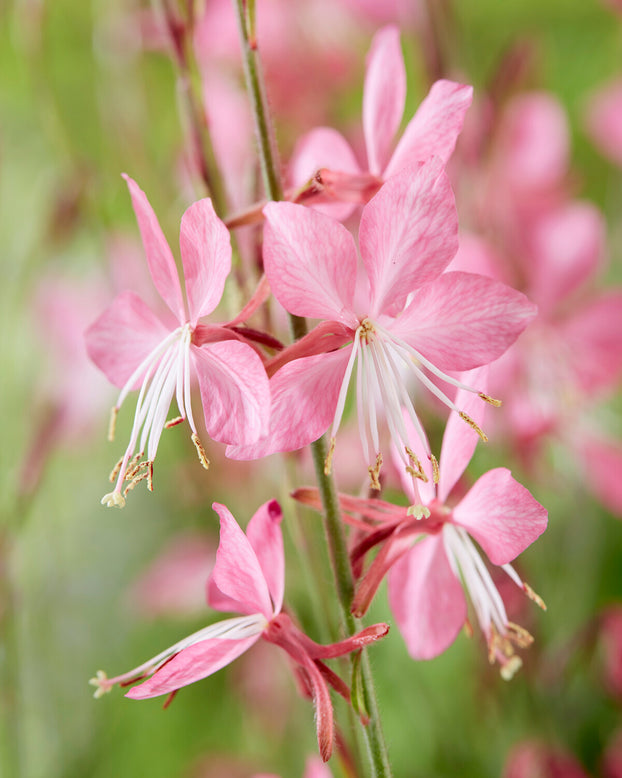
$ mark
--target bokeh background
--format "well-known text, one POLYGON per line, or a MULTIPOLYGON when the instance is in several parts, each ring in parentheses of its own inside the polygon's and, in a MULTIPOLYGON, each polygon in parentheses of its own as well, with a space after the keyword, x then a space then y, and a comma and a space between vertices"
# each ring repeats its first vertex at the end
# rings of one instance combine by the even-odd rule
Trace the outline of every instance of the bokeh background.
MULTIPOLYGON (((260 502, 276 495, 286 510, 287 595, 301 624, 318 640, 329 639, 337 621, 318 516, 298 511, 286 496, 293 485, 313 478, 305 460, 273 458, 255 465, 225 461, 221 446, 210 444, 211 473, 199 469, 188 437, 178 427, 162 437, 153 495, 136 488, 125 511, 107 510, 98 504, 118 452, 106 440, 108 412, 116 393, 86 360, 81 334, 124 283, 147 284, 138 233, 121 172, 131 174, 147 193, 174 248, 182 210, 205 191, 188 161, 187 106, 159 17, 162 7, 123 0, 23 0, 0 3, 0 361, 3 415, 0 450, 1 775, 29 778, 148 776, 249 776, 263 771, 298 777, 315 745, 312 706, 299 699, 285 660, 263 645, 210 679, 183 690, 165 712, 159 699, 138 703, 124 699, 118 690, 95 702, 87 682, 100 667, 112 675, 129 669, 214 618, 203 605, 203 588, 219 535, 211 501, 225 502, 244 525, 260 502), (305 544, 322 579, 314 588, 300 549, 305 544)), ((475 456, 472 474, 504 463, 550 511, 548 532, 519 560, 518 569, 548 603, 546 614, 518 603, 520 618, 536 638, 516 679, 506 684, 488 664, 482 639, 461 637, 441 658, 417 664, 409 657, 397 630, 371 651, 380 705, 396 776, 605 776, 622 776, 622 616, 622 525, 615 511, 593 496, 580 465, 568 463, 563 447, 551 446, 532 468, 501 439, 475 456)), ((574 193, 600 207, 607 224, 607 257, 597 285, 612 288, 622 282, 622 173, 586 132, 590 96, 622 73, 622 12, 596 0, 553 0, 369 3, 342 4, 339 28, 291 1, 275 55, 289 81, 271 86, 280 151, 286 161, 299 134, 322 122, 358 133, 365 54, 374 31, 388 20, 400 23, 408 76, 407 119, 426 92, 435 70, 475 86, 475 92, 545 90, 563 106, 571 130, 569 182, 574 193), (288 34, 294 42, 298 17, 309 46, 297 59, 286 48, 288 34), (442 61, 430 54, 432 29, 442 61)), ((222 69, 236 79, 235 51, 223 36, 220 52, 200 51, 191 76, 198 85, 202 68, 222 69)), ((622 405, 618 392, 594 408, 615 438, 622 428, 622 405)), ((392 620, 383 588, 370 612, 369 621, 392 620)), ((120 419, 120 442, 129 429, 130 413, 120 419)), ((345 775, 336 758, 331 765, 334 776, 345 775)))

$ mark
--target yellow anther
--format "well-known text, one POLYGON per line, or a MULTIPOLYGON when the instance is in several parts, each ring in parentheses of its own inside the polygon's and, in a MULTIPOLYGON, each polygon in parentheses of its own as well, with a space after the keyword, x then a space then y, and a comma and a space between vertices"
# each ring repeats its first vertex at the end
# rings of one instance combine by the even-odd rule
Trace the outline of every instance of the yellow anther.
POLYGON ((488 438, 486 435, 473 419, 464 412, 459 410, 459 415, 461 419, 467 423, 479 436, 483 442, 488 442, 488 438))
POLYGON ((333 436, 330 441, 328 453, 325 460, 324 469, 324 474, 328 477, 331 473, 332 469, 332 464, 335 448, 336 439, 333 436))
POLYGON ((538 605, 543 611, 547 611, 547 606, 541 597, 527 584, 523 582, 523 588, 528 597, 538 605))
POLYGON ((407 446, 405 446, 405 451, 411 464, 406 467, 406 472, 412 476, 426 483, 429 480, 423 469, 422 464, 413 451, 407 446))
POLYGON ((148 470, 133 477, 131 481, 126 486, 123 493, 124 497, 127 497, 127 494, 135 488, 137 484, 144 480, 148 479, 149 475, 148 470))
POLYGON ((378 452, 376 459, 375 465, 368 467, 368 472, 370 476, 370 487, 375 490, 379 491, 381 490, 381 486, 379 478, 381 468, 383 462, 382 455, 378 452))
POLYGON ((166 422, 164 426, 165 429, 169 429, 181 423, 186 419, 182 416, 178 416, 166 422))
POLYGON ((197 434, 193 432, 191 439, 196 449, 200 463, 206 470, 209 469, 210 462, 206 455, 205 451, 201 442, 197 434))
POLYGON ((466 637, 470 639, 473 637, 474 632, 473 627, 468 619, 466 619, 463 627, 466 637))
POLYGON ((429 458, 431 462, 433 471, 433 483, 438 485, 439 481, 439 466, 438 462, 436 458, 433 454, 429 454, 429 458))
POLYGON ((499 399, 494 398, 482 392, 479 392, 478 395, 482 400, 491 405, 495 407, 501 407, 502 401, 499 399))
POLYGON ((512 622, 507 623, 508 638, 515 644, 521 648, 529 647, 534 641, 533 636, 524 628, 512 622))
POLYGON ((153 461, 147 461, 147 487, 149 491, 153 492, 153 461))
POLYGON ((119 408, 115 406, 111 410, 108 429, 107 438, 110 442, 114 441, 115 434, 116 428, 116 424, 119 408))
POLYGON ((121 457, 109 475, 109 481, 113 484, 116 479, 120 471, 123 460, 121 457))

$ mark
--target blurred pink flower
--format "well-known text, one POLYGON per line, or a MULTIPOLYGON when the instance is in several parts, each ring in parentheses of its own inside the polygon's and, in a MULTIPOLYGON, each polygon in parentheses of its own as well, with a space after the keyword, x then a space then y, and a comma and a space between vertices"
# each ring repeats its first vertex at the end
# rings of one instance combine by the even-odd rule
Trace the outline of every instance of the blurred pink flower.
POLYGON ((201 463, 207 468, 208 462, 199 439, 191 408, 191 370, 198 377, 206 429, 214 440, 227 443, 253 442, 264 432, 269 412, 269 388, 262 362, 253 349, 231 330, 218 325, 199 325, 199 319, 212 312, 220 301, 231 264, 231 249, 228 231, 216 216, 209 199, 200 200, 189 207, 182 218, 180 242, 188 305, 187 312, 174 258, 153 211, 144 193, 131 178, 125 176, 140 229, 148 265, 154 285, 172 313, 164 323, 134 292, 121 293, 85 334, 89 356, 114 384, 122 388, 111 421, 110 438, 114 435, 116 415, 129 392, 140 388, 130 441, 125 453, 111 475, 116 487, 101 500, 106 506, 124 507, 126 493, 145 478, 151 490, 153 464, 163 429, 187 419, 201 463), (174 394, 180 416, 167 422, 166 417, 174 394), (146 450, 147 458, 140 462, 146 450))
MULTIPOLYGON (((589 135, 601 153, 616 164, 622 167, 622 77, 601 88, 590 97, 585 110, 585 125, 589 135)), ((622 11, 622 4, 618 5, 622 11)))
POLYGON ((507 758, 503 773, 503 778, 589 778, 589 776, 574 756, 558 748, 535 741, 526 741, 514 747, 507 758))
POLYGON ((165 694, 172 696, 182 687, 207 677, 230 663, 262 638, 283 648, 298 667, 299 679, 315 702, 318 745, 324 762, 330 758, 333 745, 333 714, 328 683, 349 701, 349 690, 342 680, 325 666, 323 660, 338 657, 358 650, 384 636, 388 631, 388 625, 377 624, 339 642, 326 646, 317 644, 297 629, 282 609, 284 589, 284 559, 282 533, 280 527, 282 516, 279 504, 274 499, 260 507, 251 520, 245 534, 225 506, 214 502, 213 507, 220 517, 221 535, 214 568, 208 580, 207 596, 210 606, 218 610, 243 614, 208 626, 172 646, 133 670, 110 679, 101 670, 91 682, 96 688, 95 696, 99 697, 116 685, 126 686, 150 675, 148 679, 125 694, 132 699, 143 699, 165 694))
POLYGON ((602 647, 603 665, 603 676, 605 685, 610 693, 622 701, 622 605, 612 605, 601 614, 600 619, 599 642, 602 647))

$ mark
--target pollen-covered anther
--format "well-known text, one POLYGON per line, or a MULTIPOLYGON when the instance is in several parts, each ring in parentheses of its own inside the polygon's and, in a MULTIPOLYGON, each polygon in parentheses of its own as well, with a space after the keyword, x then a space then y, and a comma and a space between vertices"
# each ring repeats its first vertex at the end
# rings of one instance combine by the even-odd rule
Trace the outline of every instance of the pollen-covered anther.
POLYGON ((327 477, 331 474, 332 468, 332 463, 334 455, 335 449, 335 437, 331 437, 329 445, 329 449, 325 460, 324 469, 324 473, 327 477))
POLYGON ((491 405, 495 407, 502 407, 502 400, 494 398, 482 392, 478 392, 479 398, 491 405))
POLYGON ((108 442, 113 442, 115 437, 116 425, 119 409, 120 407, 114 406, 111 410, 109 421, 107 436, 108 442))
POLYGON ((547 606, 541 597, 527 584, 523 582, 523 588, 527 596, 540 607, 543 611, 547 611, 547 606))
POLYGON ((94 698, 98 699, 110 691, 112 687, 106 674, 104 671, 98 670, 95 677, 89 680, 89 684, 96 687, 94 694, 94 698))
POLYGON ((483 442, 488 442, 488 437, 483 431, 469 415, 462 411, 459 411, 459 415, 461 419, 467 423, 479 436, 483 442))
POLYGON ((109 480, 112 484, 116 480, 119 474, 123 461, 123 456, 118 461, 113 469, 109 475, 109 480))
POLYGON ((369 466, 368 471, 370 478, 370 486, 372 489, 380 491, 381 490, 381 486, 379 478, 381 469, 383 462, 382 456, 379 452, 376 457, 376 461, 374 466, 369 466))
POLYGON ((430 517, 431 513, 428 507, 421 504, 416 504, 408 507, 407 511, 407 515, 413 517, 418 520, 430 517))
POLYGON ((463 626, 464 632, 467 638, 471 639, 474 635, 474 631, 473 627, 471 623, 468 619, 466 619, 463 626))
POLYGON ((185 417, 183 416, 178 416, 166 422, 164 426, 165 429, 169 429, 185 421, 185 417))
POLYGON ((209 469, 210 462, 206 455, 205 450, 197 434, 192 432, 191 439, 196 449, 199 460, 204 469, 209 469))
POLYGON ((118 491, 114 491, 107 494, 100 500, 101 504, 107 507, 112 507, 123 508, 126 503, 124 496, 118 491))
POLYGON ((521 648, 526 648, 533 644, 534 640, 533 636, 524 628, 512 622, 508 622, 506 627, 508 636, 513 643, 521 648))
POLYGON ((433 483, 438 486, 440 474, 438 461, 433 454, 429 454, 428 457, 432 465, 433 475, 433 483))
MULTIPOLYGON (((149 479, 149 471, 147 470, 133 477, 131 481, 127 484, 123 492, 124 497, 127 497, 127 494, 135 488, 137 484, 144 480, 149 479)), ((153 491, 153 489, 150 490, 153 491)))
POLYGON ((406 466, 406 472, 410 475, 424 482, 428 482, 429 480, 424 471, 420 461, 411 449, 407 446, 405 446, 405 451, 411 464, 406 466))

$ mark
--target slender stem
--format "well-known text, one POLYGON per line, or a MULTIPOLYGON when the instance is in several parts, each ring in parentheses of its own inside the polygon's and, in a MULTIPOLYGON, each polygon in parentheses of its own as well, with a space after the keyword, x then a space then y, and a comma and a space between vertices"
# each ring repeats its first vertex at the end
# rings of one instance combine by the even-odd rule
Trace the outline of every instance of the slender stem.
MULTIPOLYGON (((249 11, 255 6, 250 0, 232 0, 236 14, 246 81, 254 116, 264 186, 268 199, 279 200, 283 198, 283 189, 273 131, 268 110, 254 30, 254 19, 249 11)), ((361 629, 361 622, 353 616, 350 610, 354 588, 344 528, 341 518, 336 488, 332 476, 325 474, 326 445, 323 438, 314 442, 311 446, 318 484, 323 504, 324 525, 329 549, 329 553, 344 625, 348 634, 352 634, 361 629)), ((363 728, 373 778, 389 778, 392 774, 382 730, 369 660, 364 649, 360 665, 363 700, 369 717, 369 724, 363 728)), ((290 315, 290 328, 295 339, 301 337, 308 331, 305 318, 290 315)))

